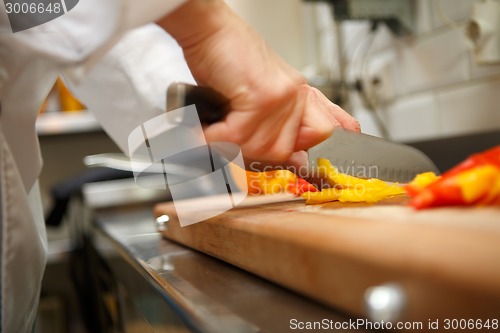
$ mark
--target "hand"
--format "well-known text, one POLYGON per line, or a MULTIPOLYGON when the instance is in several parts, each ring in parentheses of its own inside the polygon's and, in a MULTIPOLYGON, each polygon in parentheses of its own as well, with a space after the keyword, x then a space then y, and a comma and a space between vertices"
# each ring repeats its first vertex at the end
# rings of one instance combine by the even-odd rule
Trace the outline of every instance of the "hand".
POLYGON ((332 103, 318 90, 307 85, 303 77, 274 53, 257 33, 228 8, 222 0, 190 0, 159 22, 179 43, 183 49, 186 60, 198 84, 215 89, 230 100, 230 112, 223 121, 207 126, 204 131, 207 141, 224 141, 237 143, 241 148, 248 168, 251 161, 260 161, 260 167, 281 165, 296 167, 304 166, 307 162, 307 156, 304 151, 328 138, 336 126, 359 131, 359 123, 338 106, 332 103))

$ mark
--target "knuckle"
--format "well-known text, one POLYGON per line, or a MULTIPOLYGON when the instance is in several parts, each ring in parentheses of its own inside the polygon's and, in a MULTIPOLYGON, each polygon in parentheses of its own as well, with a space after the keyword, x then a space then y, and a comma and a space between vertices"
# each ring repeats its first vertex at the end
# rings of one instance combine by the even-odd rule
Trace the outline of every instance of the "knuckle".
POLYGON ((259 160, 272 161, 286 161, 292 155, 293 151, 290 149, 278 147, 269 142, 270 143, 258 145, 249 146, 253 148, 247 150, 248 156, 255 159, 259 160))

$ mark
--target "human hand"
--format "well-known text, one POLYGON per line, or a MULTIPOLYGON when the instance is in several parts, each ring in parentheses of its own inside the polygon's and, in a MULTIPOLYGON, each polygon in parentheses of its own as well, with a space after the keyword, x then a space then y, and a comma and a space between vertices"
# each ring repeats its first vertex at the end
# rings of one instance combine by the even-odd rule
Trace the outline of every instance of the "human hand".
POLYGON ((259 167, 276 166, 300 167, 307 164, 307 156, 304 151, 328 138, 336 126, 359 131, 359 123, 338 106, 329 101, 322 93, 307 84, 302 76, 274 53, 257 33, 228 8, 221 0, 189 0, 188 2, 159 22, 179 43, 183 49, 186 60, 198 84, 202 86, 209 86, 230 100, 230 112, 223 121, 207 126, 204 130, 207 141, 223 141, 236 143, 240 146, 248 168, 252 161, 259 161, 259 167))

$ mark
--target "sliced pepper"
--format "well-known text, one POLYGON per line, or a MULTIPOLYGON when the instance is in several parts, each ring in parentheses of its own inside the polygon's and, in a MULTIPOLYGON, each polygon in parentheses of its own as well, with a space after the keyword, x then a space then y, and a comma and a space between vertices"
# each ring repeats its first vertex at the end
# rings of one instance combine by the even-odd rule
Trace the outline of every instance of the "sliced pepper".
POLYGON ((405 188, 407 192, 410 196, 414 196, 420 192, 429 185, 433 183, 439 179, 439 175, 438 177, 434 172, 426 172, 424 173, 418 174, 405 188))
POLYGON ((410 204, 417 209, 442 206, 473 205, 500 205, 500 145, 482 153, 472 155, 467 159, 442 175, 440 179, 420 187, 411 185, 419 183, 418 177, 425 178, 423 175, 419 175, 407 188, 408 192, 413 198, 410 204))
POLYGON ((306 198, 306 204, 317 204, 325 202, 334 201, 338 200, 340 196, 340 190, 337 188, 332 187, 334 188, 328 188, 324 189, 320 192, 315 192, 311 193, 311 192, 304 193, 301 195, 305 200, 306 198))
POLYGON ((289 193, 299 195, 305 192, 312 192, 317 191, 316 187, 305 180, 297 176, 293 173, 287 170, 273 170, 275 171, 257 172, 251 172, 247 171, 247 177, 248 193, 252 195, 268 194, 289 193))
POLYGON ((291 184, 289 188, 289 192, 297 195, 301 195, 302 193, 311 192, 317 192, 318 190, 314 185, 299 177, 298 176, 296 182, 291 184))
POLYGON ((326 180, 331 187, 324 189, 320 192, 314 193, 303 193, 302 197, 306 199, 306 204, 314 204, 332 201, 349 202, 368 202, 370 203, 379 201, 388 197, 405 193, 405 190, 397 184, 390 185, 379 179, 374 178, 368 179, 363 179, 359 178, 339 172, 327 159, 321 158, 318 161, 318 171, 319 176, 326 180))
POLYGON ((319 176, 327 180, 328 183, 332 186, 353 187, 357 185, 364 185, 368 187, 380 186, 381 187, 386 187, 387 183, 379 179, 374 178, 366 179, 359 178, 339 172, 337 168, 333 166, 329 160, 324 158, 318 158, 318 172, 319 176))

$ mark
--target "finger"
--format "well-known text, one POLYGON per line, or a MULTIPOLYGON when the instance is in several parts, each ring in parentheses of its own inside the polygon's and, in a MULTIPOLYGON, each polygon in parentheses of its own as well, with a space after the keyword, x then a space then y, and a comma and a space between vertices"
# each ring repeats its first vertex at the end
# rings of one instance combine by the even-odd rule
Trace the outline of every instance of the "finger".
POLYGON ((360 131, 360 126, 356 119, 355 119, 337 105, 333 103, 318 90, 309 86, 304 86, 302 93, 306 102, 304 109, 302 123, 298 133, 296 144, 293 150, 305 150, 327 139, 332 133, 335 127, 340 127, 355 131, 360 131))
MULTIPOLYGON (((298 151, 302 150, 306 150, 324 141, 330 136, 332 132, 320 132, 315 128, 310 127, 302 126, 299 130, 295 145, 294 150, 298 151)), ((333 128, 336 127, 342 127, 338 121, 334 120, 333 124, 333 128)))
POLYGON ((269 119, 265 121, 253 121, 245 123, 240 119, 235 119, 231 122, 228 120, 223 122, 210 125, 204 129, 205 137, 208 142, 231 142, 240 146, 243 156, 249 160, 259 160, 281 162, 289 158, 293 151, 296 139, 298 123, 300 123, 300 118, 299 116, 294 125, 289 123, 286 118, 269 119))
POLYGON ((332 114, 335 119, 343 128, 355 131, 360 131, 360 125, 358 121, 339 106, 333 103, 322 93, 316 88, 312 88, 319 102, 317 102, 323 104, 326 106, 326 110, 332 114))
POLYGON ((228 140, 226 139, 229 135, 229 129, 226 123, 224 122, 218 122, 209 125, 203 128, 204 135, 207 142, 224 142, 228 140))
POLYGON ((307 152, 303 151, 299 151, 293 153, 288 160, 279 162, 274 161, 270 161, 256 160, 245 158, 245 166, 246 170, 256 172, 268 171, 275 170, 281 170, 285 169, 290 171, 301 177, 304 177, 308 175, 308 156, 307 152))
POLYGON ((316 90, 309 86, 305 85, 300 88, 298 99, 299 98, 305 102, 300 106, 303 108, 302 113, 301 126, 299 127, 294 149, 296 151, 305 150, 321 142, 330 136, 335 126, 336 127, 340 127, 341 125, 334 116, 334 104, 329 101, 325 102, 325 97, 316 90))

